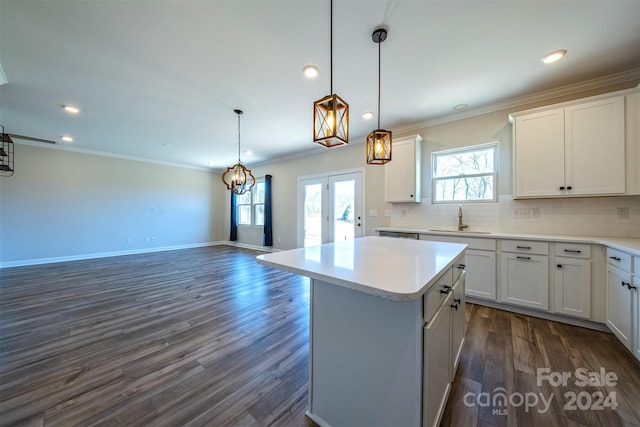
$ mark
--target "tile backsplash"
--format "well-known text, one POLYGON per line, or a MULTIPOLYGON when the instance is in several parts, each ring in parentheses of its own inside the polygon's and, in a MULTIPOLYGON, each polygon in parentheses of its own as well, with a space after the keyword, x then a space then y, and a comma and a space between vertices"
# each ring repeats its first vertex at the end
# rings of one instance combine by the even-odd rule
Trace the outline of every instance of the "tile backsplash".
MULTIPOLYGON (((462 203, 463 220, 469 227, 466 231, 488 231, 513 233, 592 236, 623 237, 640 238, 640 196, 520 200, 513 200, 512 196, 502 195, 497 203, 462 203), (627 218, 618 218, 618 208, 627 208, 627 218), (515 215, 514 209, 518 210, 519 215, 515 215)), ((458 204, 432 204, 428 197, 418 204, 396 204, 392 206, 391 226, 402 228, 441 229, 456 229, 458 220, 458 204)))

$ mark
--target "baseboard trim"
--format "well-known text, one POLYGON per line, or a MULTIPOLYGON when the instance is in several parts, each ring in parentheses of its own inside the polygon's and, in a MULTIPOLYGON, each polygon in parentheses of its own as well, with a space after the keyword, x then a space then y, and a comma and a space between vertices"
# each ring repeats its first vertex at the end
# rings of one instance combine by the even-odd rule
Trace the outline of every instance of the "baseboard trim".
POLYGON ((466 301, 473 304, 486 306, 497 309, 544 319, 586 328, 611 333, 610 329, 603 323, 595 322, 590 320, 574 318, 553 313, 539 311, 532 309, 496 302, 468 296, 466 296, 466 301))
POLYGON ((122 251, 118 251, 77 255, 34 259, 2 262, 0 264, 0 269, 34 265, 55 263, 82 260, 119 256, 140 254, 176 250, 229 244, 225 241, 218 241, 214 242, 210 242, 160 247, 122 251))
POLYGON ((222 243, 231 246, 254 250, 262 252, 276 252, 280 251, 279 249, 275 249, 271 247, 261 246, 242 243, 235 241, 226 241, 222 243))

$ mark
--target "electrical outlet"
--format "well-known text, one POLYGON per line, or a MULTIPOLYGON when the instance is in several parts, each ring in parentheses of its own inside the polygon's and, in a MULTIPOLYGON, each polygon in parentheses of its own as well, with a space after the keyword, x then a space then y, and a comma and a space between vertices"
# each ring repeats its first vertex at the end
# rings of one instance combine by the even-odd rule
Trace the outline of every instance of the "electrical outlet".
POLYGON ((628 219, 628 208, 626 207, 618 207, 617 210, 617 219, 628 219))
POLYGON ((530 212, 530 208, 512 208, 512 217, 516 219, 530 218, 531 214, 530 212))
POLYGON ((531 217, 535 219, 539 219, 540 217, 540 212, 539 208, 531 208, 531 217))
POLYGON ((373 209, 369 210, 369 216, 372 217, 376 217, 378 216, 378 212, 377 209, 373 209))

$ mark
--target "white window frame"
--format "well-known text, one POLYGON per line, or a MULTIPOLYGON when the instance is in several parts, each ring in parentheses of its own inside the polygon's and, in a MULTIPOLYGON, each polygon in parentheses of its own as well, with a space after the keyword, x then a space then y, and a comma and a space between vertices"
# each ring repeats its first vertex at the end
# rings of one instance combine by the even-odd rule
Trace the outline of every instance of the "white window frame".
MULTIPOLYGON (((256 206, 260 205, 264 205, 264 202, 256 203, 255 193, 256 186, 260 184, 264 185, 265 181, 263 177, 262 179, 256 179, 256 183, 252 189, 246 193, 250 193, 251 203, 239 203, 236 200, 236 216, 237 226, 242 227, 263 227, 264 224, 258 225, 256 223, 256 206), (246 224, 242 224, 239 222, 240 216, 240 206, 250 206, 250 223, 246 224)), ((241 197, 240 195, 235 197, 241 197)), ((264 217, 263 220, 264 223, 264 217)))
POLYGON ((499 161, 500 157, 499 152, 499 141, 492 141, 492 142, 462 147, 454 149, 444 150, 431 153, 431 194, 432 204, 450 204, 473 203, 494 203, 498 201, 498 197, 499 161), (490 173, 464 174, 439 177, 435 176, 436 171, 437 157, 454 154, 461 154, 486 149, 488 148, 494 148, 494 170, 490 173), (436 200, 436 185, 438 181, 443 180, 459 178, 466 178, 481 177, 484 176, 493 176, 493 197, 489 199, 467 200, 436 200))

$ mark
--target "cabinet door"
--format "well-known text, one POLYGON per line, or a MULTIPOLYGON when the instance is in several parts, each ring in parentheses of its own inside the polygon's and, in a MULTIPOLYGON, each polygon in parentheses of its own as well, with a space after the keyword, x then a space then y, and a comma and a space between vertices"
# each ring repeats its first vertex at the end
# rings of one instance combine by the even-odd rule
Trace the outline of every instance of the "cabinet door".
POLYGON ((516 197, 527 197, 554 196, 565 194, 561 187, 565 186, 564 167, 564 140, 565 136, 564 127, 564 108, 558 108, 550 110, 516 117, 514 123, 514 193, 516 197))
POLYGON ((387 203, 406 202, 420 202, 420 173, 421 153, 420 136, 397 140, 392 142, 392 159, 389 163, 385 164, 385 199, 387 203))
POLYGON ((632 349, 632 335, 633 329, 632 325, 635 305, 634 296, 631 291, 625 284, 631 282, 631 275, 610 265, 607 265, 607 274, 606 315, 606 321, 607 325, 618 338, 627 348, 632 349))
POLYGON ((548 257, 545 256, 503 253, 501 259, 501 300, 504 302, 537 309, 548 310, 548 257))
POLYGON ((616 194, 625 192, 625 125, 624 96, 591 102, 565 108, 565 184, 567 188, 567 195, 581 195, 616 194))
POLYGON ((449 306, 453 300, 450 293, 439 312, 424 328, 424 361, 423 394, 423 426, 437 427, 440 418, 445 406, 450 387, 451 341, 450 327, 451 323, 451 318, 449 306))
MULTIPOLYGON (((633 283, 635 287, 632 296, 634 300, 635 318, 633 325, 635 332, 634 355, 635 353, 636 358, 640 359, 640 276, 633 277, 633 283)), ((636 274, 640 275, 640 269, 636 269, 636 274)))
POLYGON ((467 274, 466 283, 466 295, 496 301, 496 253, 491 251, 481 251, 468 249, 465 253, 465 262, 467 274))
POLYGON ((589 260, 561 257, 557 257, 555 269, 555 312, 583 318, 590 318, 591 296, 591 263, 589 260))
POLYGON ((463 274, 453 288, 453 299, 450 305, 451 309, 451 356, 452 358, 450 368, 450 382, 453 382, 455 374, 461 355, 465 333, 465 311, 466 307, 465 296, 465 282, 466 274, 463 274))

